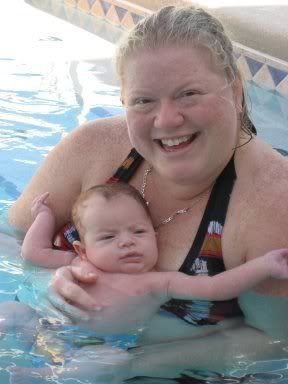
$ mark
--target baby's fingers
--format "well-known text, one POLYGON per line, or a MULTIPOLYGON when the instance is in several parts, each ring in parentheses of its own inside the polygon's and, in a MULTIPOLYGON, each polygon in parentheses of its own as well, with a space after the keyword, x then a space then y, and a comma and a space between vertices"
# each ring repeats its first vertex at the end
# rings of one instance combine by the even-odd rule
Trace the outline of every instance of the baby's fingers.
POLYGON ((46 201, 49 196, 49 192, 46 192, 40 195, 36 196, 32 203, 34 205, 38 203, 46 204, 45 203, 46 201))

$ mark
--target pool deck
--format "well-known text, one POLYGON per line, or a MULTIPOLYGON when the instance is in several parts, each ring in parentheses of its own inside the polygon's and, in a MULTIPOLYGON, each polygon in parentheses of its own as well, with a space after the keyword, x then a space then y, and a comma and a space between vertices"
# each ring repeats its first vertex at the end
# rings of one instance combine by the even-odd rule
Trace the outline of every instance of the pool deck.
MULTIPOLYGON (((206 9, 220 19, 233 42, 238 67, 246 80, 251 80, 265 88, 276 91, 288 98, 288 0, 200 0, 196 2, 192 0, 67 0, 44 0, 45 4, 51 3, 51 10, 54 11, 60 4, 69 9, 65 14, 68 21, 74 22, 72 9, 78 9, 96 19, 102 19, 113 25, 122 29, 128 29, 132 27, 144 16, 165 5, 176 4, 192 4, 206 9)), ((24 0, 37 8, 37 4, 43 6, 43 0, 24 0)))
POLYGON ((270 55, 288 62, 288 0, 284 1, 278 0, 237 0, 197 0, 199 1, 187 0, 176 1, 168 0, 132 0, 131 3, 152 10, 158 9, 161 5, 178 4, 192 4, 207 9, 221 20, 233 41, 270 55))

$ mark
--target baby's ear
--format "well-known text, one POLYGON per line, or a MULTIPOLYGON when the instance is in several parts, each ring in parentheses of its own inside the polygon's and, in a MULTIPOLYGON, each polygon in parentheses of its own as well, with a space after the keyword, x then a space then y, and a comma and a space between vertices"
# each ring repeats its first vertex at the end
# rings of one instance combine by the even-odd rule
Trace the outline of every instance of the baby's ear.
POLYGON ((86 253, 86 249, 82 242, 77 240, 78 241, 74 241, 73 244, 74 249, 77 254, 82 260, 86 260, 87 258, 86 253))

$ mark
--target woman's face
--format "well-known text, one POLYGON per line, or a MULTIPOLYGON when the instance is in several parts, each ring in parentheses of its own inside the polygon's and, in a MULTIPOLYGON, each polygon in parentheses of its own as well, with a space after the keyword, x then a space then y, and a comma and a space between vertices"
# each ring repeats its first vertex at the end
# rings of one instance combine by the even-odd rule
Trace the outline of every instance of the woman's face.
POLYGON ((144 50, 138 53, 126 63, 124 74, 122 97, 127 110, 127 120, 130 139, 132 144, 143 157, 164 177, 176 182, 185 184, 204 181, 213 177, 226 164, 238 142, 239 136, 236 105, 241 105, 241 83, 239 79, 230 86, 224 72, 212 60, 209 50, 204 47, 171 46, 159 48, 154 50, 144 50))

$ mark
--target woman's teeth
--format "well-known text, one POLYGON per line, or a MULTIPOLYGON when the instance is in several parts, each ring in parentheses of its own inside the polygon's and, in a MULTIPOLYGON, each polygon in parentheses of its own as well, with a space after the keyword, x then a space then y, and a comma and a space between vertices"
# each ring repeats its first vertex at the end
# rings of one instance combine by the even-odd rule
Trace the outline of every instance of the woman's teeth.
POLYGON ((163 148, 164 147, 173 147, 178 146, 178 145, 183 143, 190 142, 196 137, 196 134, 194 134, 192 135, 182 136, 182 137, 170 139, 163 139, 159 140, 163 148))

